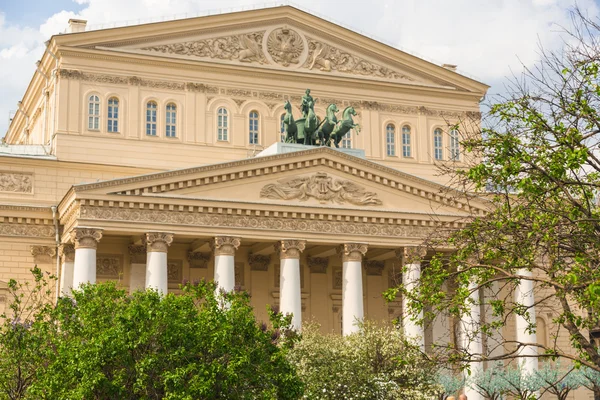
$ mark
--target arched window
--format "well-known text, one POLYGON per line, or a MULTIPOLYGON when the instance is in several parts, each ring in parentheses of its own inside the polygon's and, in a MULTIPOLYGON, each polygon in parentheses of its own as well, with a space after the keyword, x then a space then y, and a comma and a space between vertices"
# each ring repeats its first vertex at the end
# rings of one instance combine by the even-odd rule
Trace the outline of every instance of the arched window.
POLYGON ((111 97, 108 101, 107 125, 107 132, 118 132, 119 130, 118 122, 119 114, 119 100, 115 97, 111 97))
POLYGON ((148 101, 146 108, 146 134, 150 136, 157 136, 157 103, 153 101, 148 101))
POLYGON ((449 133, 450 144, 449 148, 450 154, 450 159, 453 160, 458 161, 460 158, 460 154, 459 135, 458 131, 456 129, 452 129, 449 133))
POLYGON ((412 157, 411 140, 411 130, 410 126, 406 125, 405 124, 402 128, 402 151, 403 157, 407 158, 412 157))
POLYGON ((177 110, 177 106, 173 103, 169 103, 166 107, 166 112, 165 127, 166 137, 176 137, 176 132, 177 110))
POLYGON ((386 141, 387 155, 390 156, 395 156, 396 154, 395 132, 395 125, 393 124, 388 124, 386 128, 386 141))
POLYGON ((91 95, 88 100, 88 130, 99 130, 100 105, 100 98, 96 95, 91 95))
POLYGON ((225 107, 220 107, 217 111, 217 141, 228 141, 228 131, 229 127, 228 118, 228 111, 225 107))
POLYGON ((251 111, 249 114, 249 143, 252 144, 258 144, 259 142, 259 115, 257 111, 251 111))
POLYGON ((433 141, 434 159, 437 160, 443 160, 443 151, 442 130, 438 128, 434 130, 433 137, 433 141))
POLYGON ((283 114, 281 114, 280 121, 280 138, 281 142, 285 142, 286 140, 286 135, 284 121, 285 117, 285 113, 283 114))
POLYGON ((342 137, 341 146, 343 148, 351 149, 352 147, 352 140, 351 133, 352 131, 350 130, 342 137))

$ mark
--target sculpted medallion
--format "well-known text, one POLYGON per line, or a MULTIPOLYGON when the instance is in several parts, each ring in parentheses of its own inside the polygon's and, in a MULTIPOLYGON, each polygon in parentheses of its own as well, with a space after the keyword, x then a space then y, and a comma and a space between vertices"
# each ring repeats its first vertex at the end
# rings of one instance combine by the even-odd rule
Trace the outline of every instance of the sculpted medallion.
POLYGON ((313 198, 317 200, 322 204, 335 202, 340 204, 347 203, 358 205, 381 205, 382 203, 376 193, 367 191, 362 187, 348 180, 336 179, 331 177, 326 173, 317 173, 309 177, 296 177, 280 180, 276 183, 267 185, 262 188, 260 195, 262 197, 281 200, 288 200, 297 199, 303 201, 313 198))
POLYGON ((272 31, 269 35, 267 41, 267 50, 269 54, 276 63, 286 67, 292 64, 297 64, 301 61, 299 59, 304 49, 304 44, 302 39, 298 33, 293 30, 286 28, 280 28, 272 31))

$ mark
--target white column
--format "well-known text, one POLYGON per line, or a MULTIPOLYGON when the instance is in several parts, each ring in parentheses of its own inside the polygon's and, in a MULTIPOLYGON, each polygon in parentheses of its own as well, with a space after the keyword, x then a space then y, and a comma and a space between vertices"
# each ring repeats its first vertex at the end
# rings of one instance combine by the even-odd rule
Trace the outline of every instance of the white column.
POLYGON ((96 251, 99 240, 101 239, 103 230, 99 228, 81 227, 76 227, 73 231, 72 239, 74 242, 75 253, 74 257, 73 278, 73 283, 72 287, 76 289, 80 286, 87 283, 96 283, 96 251))
POLYGON ((284 314, 292 314, 292 327, 299 331, 301 330, 302 320, 301 286, 300 267, 300 254, 305 248, 306 241, 302 240, 292 240, 283 240, 276 243, 275 247, 280 256, 280 312, 284 314))
POLYGON ((75 252, 73 244, 61 244, 59 248, 59 254, 61 261, 60 287, 59 290, 60 296, 70 296, 73 284, 74 264, 75 252))
POLYGON ((168 248, 173 240, 173 234, 164 232, 150 232, 146 234, 147 257, 146 262, 146 270, 145 285, 146 289, 152 289, 156 290, 165 296, 168 291, 167 255, 168 248))
MULTIPOLYGON (((529 322, 523 316, 516 316, 516 341, 524 343, 537 343, 536 332, 529 333, 527 328, 530 323, 535 325, 536 317, 534 305, 534 300, 533 281, 526 279, 520 281, 515 292, 515 302, 526 307, 529 315, 529 322)), ((526 357, 529 356, 538 356, 537 347, 533 346, 526 346, 520 350, 519 354, 524 356, 521 361, 522 371, 529 374, 533 373, 538 370, 538 361, 537 357, 526 357)), ((518 274, 529 278, 532 276, 532 272, 525 269, 521 269, 518 274)))
POLYGON ((217 285, 217 290, 222 290, 226 292, 230 292, 234 290, 235 284, 235 252, 241 244, 241 239, 238 237, 224 236, 215 237, 211 244, 215 255, 214 270, 214 280, 217 285))
POLYGON ((368 247, 366 243, 347 243, 342 245, 338 249, 338 253, 341 257, 343 265, 342 298, 342 331, 343 335, 348 335, 359 331, 359 323, 363 321, 364 317, 363 291, 362 274, 362 260, 367 251, 368 247))
MULTIPOLYGON (((482 336, 480 328, 481 318, 480 303, 480 299, 478 287, 477 283, 469 283, 468 289, 470 293, 469 298, 468 313, 462 316, 461 321, 461 336, 463 349, 474 359, 480 359, 483 353, 482 336)), ((464 376, 466 381, 471 376, 479 375, 483 370, 483 363, 479 361, 470 362, 470 371, 465 371, 464 376)), ((482 395, 467 385, 464 389, 464 393, 469 400, 485 400, 482 395)))
POLYGON ((145 288, 145 281, 147 257, 147 250, 145 245, 133 245, 133 244, 128 247, 130 259, 129 293, 131 294, 139 290, 143 291, 145 288))
MULTIPOLYGON (((421 273, 421 260, 426 254, 425 249, 417 247, 404 247, 400 253, 400 258, 403 265, 403 286, 407 292, 412 292, 419 282, 421 273)), ((421 348, 421 351, 425 351, 424 332, 422 325, 418 324, 414 319, 422 320, 424 314, 421 312, 415 317, 409 314, 409 299, 404 295, 402 300, 403 320, 403 327, 405 336, 410 339, 421 348)))

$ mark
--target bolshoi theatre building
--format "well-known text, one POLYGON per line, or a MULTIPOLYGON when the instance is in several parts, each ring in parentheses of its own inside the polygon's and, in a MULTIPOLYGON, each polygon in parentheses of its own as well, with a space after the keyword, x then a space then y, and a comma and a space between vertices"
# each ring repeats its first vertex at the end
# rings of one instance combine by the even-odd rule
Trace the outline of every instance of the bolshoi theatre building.
MULTIPOLYGON (((391 321, 402 317, 402 298, 386 303, 381 292, 400 284, 409 285, 432 254, 419 245, 434 231, 461 227, 463 217, 485 212, 485 203, 459 201, 447 193, 448 176, 439 173, 438 164, 461 164, 463 153, 452 125, 467 118, 479 120, 479 104, 489 86, 457 73, 454 65, 436 65, 289 6, 263 9, 100 30, 86 30, 86 20, 70 20, 68 32, 51 37, 0 148, 0 310, 6 306, 6 283, 10 278, 27 279, 34 264, 59 275, 59 292, 65 295, 82 283, 114 280, 129 292, 148 287, 175 294, 184 280, 214 279, 223 290, 238 288, 248 291, 258 319, 267 320, 267 304, 293 314, 294 326, 316 320, 325 332, 349 333, 356 330, 356 320, 391 321)), ((439 318, 422 328, 405 319, 403 328, 428 350, 435 341, 457 341, 455 321, 439 318)), ((537 340, 546 340, 545 316, 539 314, 537 340)), ((535 339, 512 324, 512 330, 520 339, 535 339)), ((485 310, 473 310, 470 318, 486 318, 485 310)))

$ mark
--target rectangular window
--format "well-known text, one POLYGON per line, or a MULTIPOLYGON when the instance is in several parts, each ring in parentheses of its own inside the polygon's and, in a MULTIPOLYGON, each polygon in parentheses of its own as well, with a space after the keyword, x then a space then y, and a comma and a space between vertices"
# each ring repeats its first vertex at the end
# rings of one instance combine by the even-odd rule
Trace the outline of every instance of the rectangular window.
POLYGON ((387 136, 387 155, 390 156, 395 156, 395 132, 388 129, 387 136))
POLYGON ((457 130, 451 130, 450 133, 450 149, 449 147, 450 153, 450 159, 456 161, 460 159, 460 148, 458 132, 457 130))
POLYGON ((166 110, 166 120, 165 131, 166 137, 176 137, 176 106, 173 104, 168 104, 166 110))
POLYGON ((118 132, 119 103, 116 98, 110 98, 108 104, 108 111, 107 128, 108 132, 118 132))
POLYGON ((442 132, 439 128, 434 131, 434 138, 433 136, 434 142, 434 156, 435 160, 443 160, 443 151, 442 136, 442 132))
POLYGON ((341 146, 343 148, 351 149, 352 148, 351 135, 351 131, 348 131, 343 137, 342 139, 341 146))
POLYGON ((225 114, 221 114, 221 112, 218 116, 218 140, 221 141, 227 141, 228 139, 228 116, 225 114))
POLYGON ((157 134, 156 127, 157 129, 157 113, 156 108, 150 108, 150 106, 147 110, 146 117, 146 134, 150 136, 156 136, 157 134))
POLYGON ((403 131, 402 137, 403 147, 403 157, 411 157, 411 134, 403 131))

